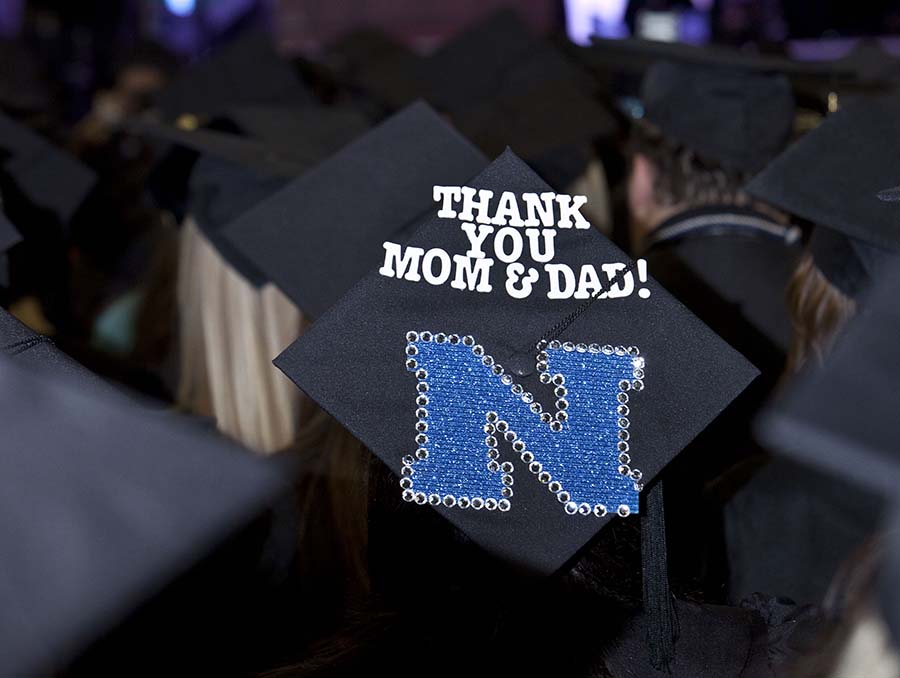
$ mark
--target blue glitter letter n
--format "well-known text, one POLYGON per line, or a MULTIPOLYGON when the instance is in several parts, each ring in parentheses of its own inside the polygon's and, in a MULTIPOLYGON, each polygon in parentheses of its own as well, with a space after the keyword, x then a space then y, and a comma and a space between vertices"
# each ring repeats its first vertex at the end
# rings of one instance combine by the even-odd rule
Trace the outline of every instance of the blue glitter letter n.
POLYGON ((556 496, 566 514, 604 516, 609 509, 623 516, 637 513, 642 474, 633 467, 630 446, 630 393, 644 389, 644 360, 634 348, 551 342, 540 345, 536 363, 542 383, 553 389, 556 400, 553 412, 545 411, 535 397, 512 379, 472 337, 426 332, 407 333, 407 369, 416 375, 416 452, 403 458, 401 484, 404 500, 450 507, 507 511, 512 508, 514 463, 501 461, 498 445, 509 445, 530 472, 556 496))

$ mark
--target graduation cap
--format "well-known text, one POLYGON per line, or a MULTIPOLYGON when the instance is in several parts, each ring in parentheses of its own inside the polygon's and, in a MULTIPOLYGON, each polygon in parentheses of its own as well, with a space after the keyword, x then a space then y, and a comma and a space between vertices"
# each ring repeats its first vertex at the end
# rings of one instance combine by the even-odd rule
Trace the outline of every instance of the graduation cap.
POLYGON ((0 360, 0 410, 4 424, 0 471, 0 539, 4 553, 0 585, 4 602, 0 615, 0 672, 7 675, 30 675, 58 668, 257 515, 283 490, 279 477, 270 466, 221 439, 205 436, 193 425, 106 394, 83 389, 69 378, 28 371, 4 358, 0 360))
POLYGON ((63 223, 67 223, 92 189, 97 179, 93 172, 73 157, 19 123, 0 113, 0 150, 5 151, 0 158, 0 173, 15 183, 16 187, 35 205, 52 211, 63 223))
MULTIPOLYGON (((755 369, 635 265, 628 269, 625 255, 574 212, 582 203, 557 195, 518 157, 508 150, 465 186, 411 187, 432 199, 433 215, 424 218, 406 245, 368 243, 384 265, 366 276, 275 361, 276 365, 400 477, 397 492, 424 511, 434 508, 493 556, 523 572, 549 574, 564 566, 614 516, 638 513, 640 492, 756 375, 755 369), (601 293, 601 263, 608 262, 616 282, 601 293), (484 257, 465 256, 473 246, 470 231, 484 257)), ((415 535, 409 535, 409 554, 427 564, 429 553, 416 551, 415 535)))
POLYGON ((727 169, 748 172, 758 171, 783 148, 790 136, 793 125, 795 106, 790 84, 784 76, 759 73, 747 70, 724 69, 718 66, 704 66, 659 62, 651 66, 644 78, 641 94, 646 120, 660 130, 665 137, 691 148, 704 158, 714 161, 727 169))
POLYGON ((166 120, 173 121, 183 116, 200 121, 219 114, 230 106, 244 104, 257 104, 303 106, 315 103, 314 97, 297 77, 289 63, 280 57, 272 44, 271 37, 261 32, 248 32, 192 65, 163 90, 157 98, 157 105, 166 120))
POLYGON ((747 192, 765 202, 816 225, 810 243, 810 250, 818 267, 830 282, 851 297, 857 296, 878 274, 884 263, 900 252, 900 223, 896 206, 873 198, 887 176, 900 176, 900 141, 894 128, 900 112, 900 96, 863 97, 851 102, 787 149, 746 186, 747 192))
POLYGON ((424 103, 416 103, 400 112, 301 176, 226 227, 223 236, 270 279, 310 317, 318 317, 380 260, 380 243, 414 221, 431 206, 431 189, 435 184, 463 182, 481 170, 488 163, 482 154, 424 103))

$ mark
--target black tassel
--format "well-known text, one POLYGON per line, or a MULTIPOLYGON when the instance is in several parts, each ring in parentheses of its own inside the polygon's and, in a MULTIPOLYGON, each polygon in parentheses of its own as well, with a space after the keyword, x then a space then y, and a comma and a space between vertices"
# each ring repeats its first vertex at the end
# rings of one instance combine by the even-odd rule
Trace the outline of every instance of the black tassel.
POLYGON ((647 640, 652 664, 658 671, 671 673, 670 666, 675 656, 675 645, 679 633, 678 622, 669 586, 667 568, 666 531, 664 509, 663 484, 660 479, 645 492, 645 506, 641 518, 641 539, 643 578, 643 601, 647 622, 647 640))

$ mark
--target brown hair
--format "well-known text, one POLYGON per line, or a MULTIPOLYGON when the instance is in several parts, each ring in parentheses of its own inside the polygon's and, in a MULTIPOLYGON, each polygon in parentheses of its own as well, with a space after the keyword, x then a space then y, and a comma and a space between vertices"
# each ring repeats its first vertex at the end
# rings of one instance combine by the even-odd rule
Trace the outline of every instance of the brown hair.
POLYGON ((787 365, 788 374, 796 372, 810 359, 820 362, 828 352, 838 332, 856 312, 856 303, 830 283, 815 263, 811 254, 807 251, 801 258, 789 282, 787 289, 787 301, 793 327, 793 332, 787 365))

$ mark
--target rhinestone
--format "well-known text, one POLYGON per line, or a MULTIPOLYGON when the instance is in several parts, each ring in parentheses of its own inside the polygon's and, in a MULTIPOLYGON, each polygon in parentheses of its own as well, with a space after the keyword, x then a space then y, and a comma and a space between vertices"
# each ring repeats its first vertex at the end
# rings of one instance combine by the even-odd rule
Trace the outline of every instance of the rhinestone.
POLYGON ((628 402, 629 398, 628 394, 624 393, 619 393, 617 396, 617 400, 618 402, 623 404, 628 402))
POLYGON ((501 479, 501 481, 506 487, 511 486, 514 484, 514 480, 513 476, 508 473, 504 475, 503 475, 501 479))
POLYGON ((508 499, 502 499, 498 501, 497 508, 502 512, 506 512, 510 510, 511 504, 508 499))
POLYGON ((415 461, 412 455, 404 455, 401 460, 403 465, 406 466, 411 466, 414 462, 415 461))
POLYGON ((493 460, 488 463, 487 467, 489 471, 494 472, 498 472, 500 468, 500 467, 499 463, 495 460, 493 460))
POLYGON ((427 370, 423 369, 419 369, 416 373, 416 378, 420 380, 423 380, 427 378, 428 374, 427 370))
POLYGON ((407 477, 403 477, 400 481, 400 487, 403 489, 411 489, 413 485, 412 479, 407 477))
POLYGON ((486 420, 491 423, 496 422, 498 418, 498 416, 496 412, 490 411, 486 413, 486 420))
POLYGON ((454 507, 456 504, 456 498, 452 495, 444 495, 443 502, 444 506, 449 507, 454 507))
POLYGON ((513 383, 513 379, 511 375, 507 374, 503 374, 501 377, 501 382, 505 385, 509 386, 513 383))
POLYGON ((558 386, 554 391, 555 394, 557 398, 564 398, 567 394, 568 393, 567 389, 563 386, 558 386))
POLYGON ((594 353, 599 353, 601 349, 600 348, 599 344, 593 343, 591 343, 588 348, 589 352, 594 353))
POLYGON ((534 413, 539 415, 542 411, 542 406, 541 404, 537 402, 533 402, 530 406, 530 410, 534 413))
POLYGON ((420 332, 420 337, 421 341, 425 342, 429 342, 432 340, 433 336, 431 332, 425 331, 421 333, 420 332))
POLYGON ((618 356, 624 356, 626 352, 624 348, 624 347, 619 346, 615 348, 615 354, 618 356))
POLYGON ((410 466, 403 466, 401 469, 401 475, 405 477, 414 475, 413 474, 413 468, 410 466))
POLYGON ((642 369, 634 369, 633 372, 633 376, 637 379, 642 379, 644 376, 644 370, 642 369))
POLYGON ((481 510, 484 506, 484 501, 481 497, 476 497, 471 500, 471 505, 473 509, 477 510, 481 510))
POLYGON ((415 493, 411 490, 407 489, 402 492, 401 498, 402 496, 403 501, 408 502, 412 502, 415 498, 415 493))
POLYGON ((430 403, 428 396, 424 395, 419 395, 416 400, 417 405, 422 406, 426 406, 430 403))
POLYGON ((513 496, 513 491, 511 487, 505 486, 501 489, 501 493, 503 496, 508 498, 513 496))
POLYGON ((557 340, 553 340, 549 342, 548 347, 551 349, 557 350, 557 349, 561 348, 561 343, 557 340))
POLYGON ((434 341, 437 343, 441 344, 446 342, 447 336, 446 334, 442 333, 437 333, 434 337, 434 341))
POLYGON ((483 430, 486 434, 493 434, 496 430, 494 424, 488 423, 484 425, 483 430))
POLYGON ((636 357, 632 360, 632 364, 635 369, 643 369, 645 366, 645 359, 642 357, 636 357))
POLYGON ((419 337, 418 333, 414 331, 411 331, 406 334, 406 340, 409 342, 413 342, 417 341, 419 337))
POLYGON ((550 427, 553 432, 559 432, 561 431, 563 427, 561 422, 559 421, 553 421, 550 423, 550 427))
POLYGON ((498 505, 497 499, 489 498, 484 501, 484 506, 487 510, 492 511, 496 509, 498 505))
POLYGON ((527 451, 523 451, 520 457, 524 463, 529 464, 534 460, 534 456, 532 452, 525 450, 527 451))
POLYGON ((534 402, 534 398, 533 394, 529 392, 526 392, 521 395, 521 400, 527 404, 530 404, 534 402))
POLYGON ((631 512, 630 508, 626 505, 622 504, 618 508, 617 512, 619 516, 624 517, 629 516, 631 512))
POLYGON ((552 421, 553 417, 549 412, 545 412, 543 413, 542 413, 540 418, 543 423, 548 423, 548 424, 552 421))
POLYGON ((516 383, 518 384, 514 384, 511 388, 512 393, 516 394, 517 395, 521 395, 524 391, 524 387, 520 384, 516 383))
POLYGON ((569 404, 567 400, 563 398, 560 398, 560 399, 556 401, 556 405, 557 409, 562 410, 563 410, 567 409, 569 404))
POLYGON ((416 346, 412 345, 408 345, 406 348, 406 354, 410 356, 413 356, 418 354, 418 350, 416 346))
POLYGON ((612 355, 614 351, 613 347, 612 346, 607 344, 607 345, 602 346, 601 350, 603 354, 608 355, 612 355))
POLYGON ((513 450, 518 453, 524 452, 526 446, 523 440, 518 440, 513 443, 513 450))
POLYGON ((631 387, 631 383, 627 380, 621 380, 618 385, 620 390, 624 391, 628 391, 631 387))
POLYGON ((618 459, 621 464, 628 465, 632 462, 629 454, 625 452, 619 453, 618 459))
POLYGON ((473 337, 469 335, 467 335, 462 338, 463 345, 471 347, 475 345, 475 341, 473 337))
POLYGON ((412 359, 410 359, 406 361, 406 365, 407 369, 411 371, 416 369, 418 364, 416 360, 412 359))
POLYGON ((546 348, 548 343, 546 339, 541 339, 536 345, 536 349, 539 351, 544 351, 545 347, 546 348))
POLYGON ((626 441, 630 439, 630 435, 629 431, 625 430, 619 430, 618 433, 618 439, 626 441))
POLYGON ((482 364, 489 367, 493 365, 494 361, 493 357, 487 355, 482 358, 482 364))
POLYGON ((492 373, 496 376, 498 376, 502 375, 504 370, 502 366, 498 364, 494 364, 491 369, 492 373))
POLYGON ((539 474, 542 470, 542 463, 534 461, 529 464, 529 471, 534 474, 539 474))
POLYGON ((630 346, 627 350, 628 353, 633 356, 637 356, 639 354, 639 350, 638 347, 634 346, 630 346))
POLYGON ((596 517, 602 517, 606 515, 607 511, 606 507, 602 504, 598 504, 594 506, 593 512, 596 517))
POLYGON ((555 494, 559 492, 562 488, 561 484, 557 481, 553 481, 549 483, 548 488, 551 492, 555 494))
POLYGON ((489 459, 493 459, 495 460, 500 458, 500 454, 498 450, 496 448, 492 448, 488 451, 487 455, 489 459))
POLYGON ((548 369, 548 365, 547 361, 537 361, 536 367, 537 371, 542 372, 546 372, 548 369))
POLYGON ((428 443, 428 439, 427 435, 421 433, 416 436, 415 440, 417 445, 422 446, 423 446, 428 443))
POLYGON ((550 473, 546 471, 542 471, 538 476, 539 483, 546 484, 551 481, 552 477, 550 473))
POLYGON ((420 419, 424 419, 428 417, 429 416, 428 411, 427 409, 423 408, 418 408, 416 411, 415 416, 420 419))
POLYGON ((617 443, 617 447, 618 451, 623 452, 627 452, 630 448, 629 444, 625 441, 620 441, 617 443))
POLYGON ((467 497, 460 497, 457 501, 457 507, 464 509, 469 508, 470 502, 467 497))
POLYGON ((511 442, 515 441, 516 440, 518 436, 517 435, 514 431, 510 431, 506 432, 505 437, 506 441, 511 442))
POLYGON ((630 470, 629 466, 625 465, 626 464, 622 464, 618 466, 618 473, 621 475, 626 476, 629 474, 630 470))
POLYGON ((550 358, 547 352, 543 350, 542 350, 538 352, 537 356, 537 360, 540 361, 546 361, 550 358))
POLYGON ((458 335, 454 334, 449 334, 451 335, 448 335, 447 339, 449 343, 455 345, 459 343, 460 339, 458 335))
POLYGON ((632 382, 632 388, 636 391, 642 391, 644 387, 643 381, 637 379, 632 382))
POLYGON ((577 352, 583 353, 587 353, 588 347, 585 343, 578 343, 575 348, 577 352))
POLYGON ((440 505, 441 499, 438 494, 429 494, 428 497, 428 504, 435 506, 440 505))
POLYGON ((558 373, 558 374, 554 375, 552 380, 554 385, 558 386, 561 386, 565 384, 565 379, 564 375, 558 373))
POLYGON ((641 492, 644 488, 644 484, 640 482, 635 482, 634 485, 634 490, 637 492, 641 492))
POLYGON ((567 352, 571 352, 575 350, 575 346, 574 343, 570 342, 565 342, 563 345, 563 350, 567 352))
POLYGON ((429 454, 426 448, 420 448, 416 451, 416 455, 417 459, 423 460, 428 458, 429 454))
POLYGON ((484 355, 484 348, 480 345, 475 345, 472 349, 473 354, 479 357, 480 357, 484 355))
POLYGON ((509 427, 508 423, 504 420, 497 421, 496 427, 498 432, 505 433, 509 427))
POLYGON ((568 417, 568 413, 564 411, 560 411, 556 413, 556 418, 559 422, 563 422, 567 421, 568 417))
POLYGON ((544 372, 539 375, 539 379, 541 383, 546 384, 550 383, 551 379, 551 377, 548 373, 544 372))
POLYGON ((565 504, 565 512, 570 515, 573 515, 578 512, 578 505, 574 502, 570 501, 565 504))
POLYGON ((592 508, 588 503, 581 503, 578 507, 579 514, 587 516, 591 514, 592 508))
POLYGON ((631 478, 636 481, 638 481, 642 480, 642 472, 638 469, 634 469, 631 474, 631 478))
POLYGON ((426 495, 422 492, 417 492, 415 495, 415 502, 420 505, 424 505, 427 501, 427 499, 426 495))
POLYGON ((622 417, 618 419, 618 424, 620 428, 628 428, 630 424, 630 422, 626 417, 622 417))
POLYGON ((617 412, 619 415, 626 416, 630 413, 630 408, 626 405, 619 405, 617 408, 617 412))
POLYGON ((556 494, 560 503, 565 503, 569 501, 571 497, 568 491, 563 490, 556 494))
POLYGON ((426 393, 429 389, 427 382, 422 381, 424 382, 419 382, 417 385, 417 391, 420 393, 426 393))
POLYGON ((514 467, 512 463, 507 461, 508 462, 504 462, 501 466, 501 470, 505 473, 512 473, 514 469, 514 467))
POLYGON ((485 439, 485 443, 487 447, 491 448, 495 448, 497 446, 498 442, 495 436, 487 436, 485 439))
POLYGON ((428 426, 427 422, 423 421, 418 421, 416 424, 416 430, 419 432, 424 432, 428 430, 428 426))

